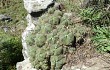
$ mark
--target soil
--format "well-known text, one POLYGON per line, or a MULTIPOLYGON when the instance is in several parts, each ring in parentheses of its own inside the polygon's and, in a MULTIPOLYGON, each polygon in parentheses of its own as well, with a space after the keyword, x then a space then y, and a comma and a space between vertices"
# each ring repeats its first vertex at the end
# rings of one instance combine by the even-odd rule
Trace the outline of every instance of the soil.
POLYGON ((86 44, 79 46, 77 46, 77 50, 75 52, 71 53, 68 54, 67 59, 67 63, 68 64, 64 65, 63 70, 110 70, 110 54, 108 53, 103 53, 103 54, 96 51, 96 49, 91 45, 88 43, 87 45, 88 39, 86 43, 86 44))
MULTIPOLYGON (((68 53, 67 56, 67 63, 68 64, 64 65, 62 70, 110 70, 110 53, 99 53, 94 46, 93 44, 92 46, 91 40, 91 38, 90 40, 92 33, 90 28, 87 35, 84 39, 84 43, 82 45, 78 45, 77 43, 76 49, 77 50, 72 53, 68 53)), ((82 24, 81 21, 82 20, 78 18, 80 17, 76 17, 73 19, 77 19, 81 22, 78 22, 78 24, 82 24)), ((77 23, 77 20, 72 20, 75 22, 76 21, 77 23)))

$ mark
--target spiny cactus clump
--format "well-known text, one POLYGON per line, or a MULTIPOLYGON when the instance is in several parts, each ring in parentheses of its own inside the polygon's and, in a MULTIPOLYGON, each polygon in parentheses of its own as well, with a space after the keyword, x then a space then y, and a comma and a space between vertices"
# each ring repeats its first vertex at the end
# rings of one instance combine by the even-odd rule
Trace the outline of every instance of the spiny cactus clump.
POLYGON ((52 9, 49 9, 48 13, 46 13, 40 17, 34 31, 27 37, 27 43, 29 46, 29 53, 28 51, 30 58, 30 60, 34 67, 35 68, 39 70, 39 69, 44 70, 61 70, 62 66, 66 63, 66 59, 65 55, 68 51, 68 46, 69 48, 69 49, 73 47, 74 41, 77 41, 73 38, 75 38, 75 34, 79 33, 79 37, 85 32, 87 31, 82 27, 80 25, 76 25, 72 23, 71 19, 68 18, 70 17, 63 15, 63 13, 59 10, 55 10, 51 8, 52 9), (84 30, 80 30, 83 32, 79 32, 78 29, 82 29, 84 30))

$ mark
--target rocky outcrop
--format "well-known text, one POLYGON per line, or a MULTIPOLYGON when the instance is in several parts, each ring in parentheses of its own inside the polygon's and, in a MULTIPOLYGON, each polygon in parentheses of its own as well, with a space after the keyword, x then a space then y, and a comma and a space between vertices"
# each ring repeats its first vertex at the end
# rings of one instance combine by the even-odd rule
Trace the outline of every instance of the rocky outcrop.
POLYGON ((40 10, 40 12, 45 11, 42 9, 45 9, 54 2, 52 1, 54 0, 32 0, 34 1, 30 0, 24 0, 24 6, 25 8, 28 12, 29 13, 26 18, 28 22, 28 24, 26 25, 28 25, 25 30, 22 34, 22 38, 23 50, 24 59, 27 59, 29 57, 27 51, 27 45, 25 39, 26 41, 26 37, 29 33, 30 32, 35 29, 34 28, 34 26, 35 28, 34 23, 37 23, 37 20, 38 16, 36 16, 43 13, 39 13, 40 10), (34 15, 33 13, 34 11, 34 15), (42 10, 43 11, 41 11, 41 10, 42 10), (33 14, 33 15, 32 16, 32 14, 33 14), (33 16, 34 16, 34 17, 33 18, 33 16))
POLYGON ((52 3, 53 5, 54 0, 24 0, 24 6, 25 8, 28 12, 29 13, 26 18, 28 22, 27 26, 23 33, 22 34, 22 42, 23 48, 22 52, 24 57, 24 61, 20 62, 18 62, 16 66, 17 70, 37 70, 33 68, 29 60, 28 51, 27 45, 26 42, 26 38, 30 32, 34 29, 35 25, 33 24, 38 22, 37 21, 38 16, 36 15, 42 14, 38 12, 41 11, 43 11, 48 8, 52 3), (33 13, 34 11, 34 15, 33 13))
POLYGON ((38 20, 36 19, 37 20, 33 20, 30 14, 28 14, 26 20, 27 18, 28 24, 28 25, 25 30, 22 34, 22 40, 23 50, 22 51, 24 58, 25 59, 29 58, 27 51, 28 50, 26 42, 26 37, 28 36, 29 32, 30 32, 34 29, 35 25, 32 23, 38 20))
POLYGON ((23 48, 22 52, 24 59, 24 61, 20 62, 18 62, 16 66, 17 70, 37 70, 35 69, 34 69, 29 61, 28 50, 26 42, 26 38, 28 35, 34 28, 35 27, 33 23, 34 21, 38 21, 36 20, 32 20, 32 18, 30 14, 28 14, 26 18, 28 22, 27 26, 23 33, 22 34, 22 42, 23 48))
POLYGON ((33 68, 32 67, 32 66, 30 62, 29 63, 29 59, 30 58, 24 60, 24 61, 17 63, 16 68, 17 66, 17 70, 37 70, 33 68))
POLYGON ((29 12, 28 13, 42 11, 44 9, 45 9, 50 5, 54 3, 54 0, 24 0, 24 5, 25 9, 29 12))

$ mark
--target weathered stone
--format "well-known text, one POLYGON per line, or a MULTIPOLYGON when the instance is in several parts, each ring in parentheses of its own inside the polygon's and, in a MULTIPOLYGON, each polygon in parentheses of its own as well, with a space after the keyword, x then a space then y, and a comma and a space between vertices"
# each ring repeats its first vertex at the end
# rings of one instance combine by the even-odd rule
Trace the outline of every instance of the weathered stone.
POLYGON ((37 70, 33 68, 32 67, 32 66, 30 62, 29 63, 29 58, 21 62, 18 62, 16 67, 17 69, 18 70, 37 70))
POLYGON ((28 13, 42 11, 44 9, 45 9, 55 1, 53 0, 24 0, 24 5, 25 9, 29 12, 28 13))
POLYGON ((0 21, 12 21, 12 18, 9 16, 2 14, 0 14, 0 21))
POLYGON ((27 50, 28 50, 26 42, 26 38, 29 33, 35 28, 35 24, 34 26, 33 22, 38 20, 32 20, 32 18, 30 14, 28 14, 26 20, 27 18, 28 24, 26 25, 28 25, 25 30, 22 34, 22 40, 23 50, 22 51, 24 58, 25 59, 29 58, 27 50))
POLYGON ((35 27, 33 23, 38 20, 33 20, 30 14, 28 14, 26 18, 28 22, 28 24, 26 25, 28 25, 22 34, 22 39, 23 51, 22 49, 23 56, 25 60, 21 62, 18 62, 16 65, 17 70, 37 70, 33 68, 29 60, 28 49, 26 41, 26 38, 28 35, 34 28, 35 27))

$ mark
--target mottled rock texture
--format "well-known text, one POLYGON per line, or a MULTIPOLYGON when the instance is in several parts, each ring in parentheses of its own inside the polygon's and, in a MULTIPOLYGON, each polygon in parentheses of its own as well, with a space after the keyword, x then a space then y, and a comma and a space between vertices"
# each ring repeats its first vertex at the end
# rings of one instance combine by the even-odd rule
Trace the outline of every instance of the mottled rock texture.
POLYGON ((29 12, 28 13, 41 11, 45 9, 55 1, 53 0, 24 0, 24 5, 25 9, 29 12))

